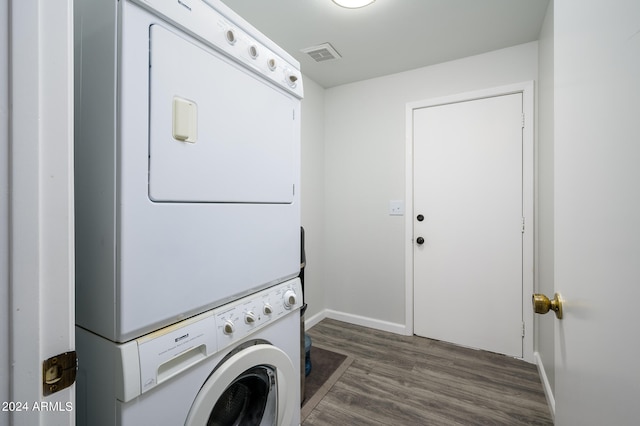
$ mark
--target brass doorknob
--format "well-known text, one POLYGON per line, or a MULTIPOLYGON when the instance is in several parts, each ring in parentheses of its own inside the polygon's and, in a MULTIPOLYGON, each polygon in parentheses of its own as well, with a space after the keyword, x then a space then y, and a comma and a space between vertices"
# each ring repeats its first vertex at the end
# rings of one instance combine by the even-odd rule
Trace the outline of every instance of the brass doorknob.
POLYGON ((561 297, 559 293, 555 293, 554 298, 550 300, 546 295, 542 294, 532 294, 532 301, 534 312, 538 314, 546 314, 549 310, 553 310, 555 314, 558 319, 562 319, 563 315, 563 311, 562 306, 563 302, 561 297))

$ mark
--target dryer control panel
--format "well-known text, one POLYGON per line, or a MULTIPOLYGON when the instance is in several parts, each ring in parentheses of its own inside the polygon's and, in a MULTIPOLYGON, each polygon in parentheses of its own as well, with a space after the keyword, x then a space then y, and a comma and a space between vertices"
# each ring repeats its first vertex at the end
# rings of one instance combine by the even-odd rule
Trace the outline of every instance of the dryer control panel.
POLYGON ((130 0, 156 14, 160 15, 191 34, 206 44, 215 48, 283 89, 299 98, 303 98, 302 76, 299 67, 299 63, 291 56, 239 16, 219 0, 182 0, 178 1, 156 0, 130 0))

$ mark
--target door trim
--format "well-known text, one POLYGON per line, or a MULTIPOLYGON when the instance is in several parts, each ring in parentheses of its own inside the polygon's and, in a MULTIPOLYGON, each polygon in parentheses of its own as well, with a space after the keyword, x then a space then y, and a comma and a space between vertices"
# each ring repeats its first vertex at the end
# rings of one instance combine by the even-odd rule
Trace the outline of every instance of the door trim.
POLYGON ((412 102, 406 104, 405 171, 405 198, 406 202, 405 227, 405 315, 406 333, 411 336, 414 332, 414 318, 413 299, 414 281, 413 270, 414 264, 413 217, 413 111, 416 109, 517 93, 522 93, 523 99, 524 124, 523 133, 523 212, 525 219, 525 229, 523 235, 523 281, 522 304, 524 331, 525 335, 523 341, 523 359, 528 362, 534 363, 534 348, 533 311, 530 307, 531 295, 534 291, 534 268, 535 264, 534 253, 535 230, 534 225, 534 200, 535 194, 534 175, 534 129, 535 125, 534 108, 534 81, 528 81, 493 88, 412 102))
POLYGON ((6 245, 0 249, 1 263, 8 266, 8 280, 1 290, 9 299, 3 299, 3 307, 8 307, 8 325, 2 333, 8 333, 8 339, 3 336, 0 362, 9 357, 8 383, 3 379, 3 398, 8 390, 8 401, 23 403, 26 410, 9 412, 7 419, 10 424, 75 425, 75 385, 60 389, 50 396, 43 396, 43 360, 75 349, 74 285, 75 281, 73 152, 74 144, 74 76, 73 1, 2 1, 2 21, 7 24, 9 44, 0 48, 4 55, 9 47, 8 68, 3 64, 4 83, 10 88, 7 100, 9 108, 6 132, 1 149, 3 181, 8 183, 6 197, 2 188, 1 202, 6 202, 0 215, 2 233, 8 236, 6 245), (36 409, 36 404, 55 404, 60 410, 36 409))

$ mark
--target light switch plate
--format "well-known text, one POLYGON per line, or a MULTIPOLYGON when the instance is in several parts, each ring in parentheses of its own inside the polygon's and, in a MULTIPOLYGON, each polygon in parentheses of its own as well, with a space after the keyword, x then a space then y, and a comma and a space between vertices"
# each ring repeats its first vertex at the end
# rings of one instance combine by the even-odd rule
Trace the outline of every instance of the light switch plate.
POLYGON ((403 216, 405 208, 404 207, 404 201, 402 200, 392 200, 390 201, 389 202, 389 215, 394 216, 403 216))

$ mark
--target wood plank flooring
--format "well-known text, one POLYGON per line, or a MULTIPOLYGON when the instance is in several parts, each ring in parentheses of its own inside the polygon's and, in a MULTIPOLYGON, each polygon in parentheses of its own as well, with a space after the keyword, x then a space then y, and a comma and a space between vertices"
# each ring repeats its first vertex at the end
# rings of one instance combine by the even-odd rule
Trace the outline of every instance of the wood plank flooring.
POLYGON ((308 331, 314 345, 353 356, 355 360, 321 401, 302 423, 303 426, 323 425, 340 426, 379 425, 553 425, 536 366, 532 364, 497 354, 460 347, 447 343, 414 336, 402 336, 329 319, 325 319, 308 331))

